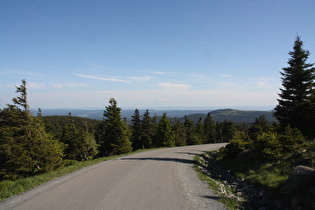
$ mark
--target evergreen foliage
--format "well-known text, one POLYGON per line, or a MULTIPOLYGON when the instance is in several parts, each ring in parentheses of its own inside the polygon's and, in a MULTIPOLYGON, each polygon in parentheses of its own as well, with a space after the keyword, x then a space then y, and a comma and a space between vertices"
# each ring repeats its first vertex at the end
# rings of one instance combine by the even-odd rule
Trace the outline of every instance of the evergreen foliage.
POLYGON ((217 142, 229 142, 234 136, 236 131, 236 127, 232 121, 225 121, 216 124, 216 138, 217 142))
POLYGON ((283 88, 280 89, 281 93, 279 95, 278 104, 275 108, 274 114, 282 126, 283 127, 289 125, 294 128, 298 128, 300 130, 306 135, 310 136, 314 135, 315 122, 314 119, 314 92, 315 68, 313 67, 314 63, 306 63, 309 56, 309 51, 303 49, 303 42, 301 41, 299 36, 297 36, 293 47, 293 51, 289 51, 290 58, 288 62, 289 67, 285 67, 281 73, 282 77, 282 84, 283 88))
POLYGON ((117 155, 125 153, 132 151, 132 148, 130 140, 130 133, 129 128, 125 121, 121 120, 121 109, 117 105, 117 101, 112 97, 109 101, 110 105, 106 106, 106 110, 104 112, 104 118, 99 127, 97 133, 97 140, 100 145, 100 153, 103 155, 117 155))
POLYGON ((158 147, 174 147, 175 145, 174 132, 172 129, 171 123, 168 119, 166 113, 164 113, 158 124, 157 131, 155 137, 155 146, 158 147))
POLYGON ((185 115, 184 128, 185 126, 186 139, 187 145, 193 145, 198 143, 199 141, 199 140, 195 131, 196 131, 194 122, 185 115))
POLYGON ((173 125, 174 137, 176 147, 177 146, 183 146, 187 145, 186 138, 187 140, 187 138, 184 125, 182 124, 178 118, 175 118, 173 125))
MULTIPOLYGON (((47 132, 51 134, 57 139, 61 139, 61 137, 63 130, 66 125, 70 123, 69 120, 69 116, 66 116, 54 115, 52 116, 43 116, 42 119, 45 124, 46 129, 46 133, 47 132)), ((98 126, 100 122, 100 120, 98 120, 86 118, 71 116, 72 122, 71 122, 77 130, 86 129, 92 134, 94 133, 98 126)))
POLYGON ((153 146, 153 138, 155 133, 156 127, 156 118, 152 119, 150 116, 149 110, 147 109, 143 115, 140 123, 141 131, 141 141, 143 148, 152 148, 153 146))
POLYGON ((216 141, 216 134, 215 123, 212 118, 210 111, 207 115, 207 116, 204 121, 204 134, 205 136, 204 143, 215 143, 216 141))
POLYGON ((49 171, 61 167, 63 163, 63 153, 64 145, 58 141, 53 139, 52 136, 46 133, 44 124, 40 117, 35 117, 30 114, 29 107, 27 100, 27 94, 26 81, 22 79, 22 85, 17 88, 16 92, 20 94, 18 97, 12 99, 14 105, 7 105, 7 107, 0 111, 0 177, 7 179, 15 179, 35 174, 35 173, 49 171))
POLYGON ((135 112, 133 116, 132 117, 132 121, 131 119, 132 125, 132 132, 131 139, 133 150, 137 150, 143 148, 144 146, 144 142, 142 142, 143 138, 142 137, 142 131, 141 124, 140 113, 138 109, 135 109, 135 112))
POLYGON ((71 115, 71 113, 69 113, 69 122, 65 125, 63 129, 62 134, 60 141, 64 143, 66 145, 65 154, 65 158, 71 160, 88 160, 96 156, 98 153, 96 141, 94 137, 94 135, 90 134, 88 129, 87 122, 85 122, 84 128, 82 128, 78 130, 75 126, 74 121, 71 115))

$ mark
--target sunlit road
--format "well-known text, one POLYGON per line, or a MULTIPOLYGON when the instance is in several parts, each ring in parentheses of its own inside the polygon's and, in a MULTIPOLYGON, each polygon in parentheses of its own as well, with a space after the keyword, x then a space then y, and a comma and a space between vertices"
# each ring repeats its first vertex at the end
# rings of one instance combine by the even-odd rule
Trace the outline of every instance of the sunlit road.
POLYGON ((206 151, 217 149, 224 144, 209 144, 207 145, 202 145, 162 149, 135 154, 103 162, 50 182, 21 195, 10 199, 0 204, 0 209, 18 209, 43 210, 54 209, 58 210, 65 209, 70 210, 87 209, 115 209, 119 210, 128 209, 146 210, 157 209, 168 209, 172 210, 181 209, 224 209, 223 205, 217 202, 217 198, 207 186, 204 182, 200 181, 197 176, 192 167, 192 159, 196 154, 200 154, 206 151))

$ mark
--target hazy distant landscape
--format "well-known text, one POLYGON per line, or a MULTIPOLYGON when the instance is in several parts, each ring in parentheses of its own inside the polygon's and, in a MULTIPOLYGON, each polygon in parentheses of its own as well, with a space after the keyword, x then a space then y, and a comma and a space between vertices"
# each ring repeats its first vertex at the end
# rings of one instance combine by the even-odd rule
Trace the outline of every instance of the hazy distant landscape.
MULTIPOLYGON (((149 109, 151 116, 155 115, 158 117, 163 115, 163 113, 166 113, 168 117, 173 118, 178 117, 182 122, 185 115, 190 119, 197 123, 200 117, 203 121, 210 111, 214 121, 219 122, 228 121, 232 121, 236 123, 254 123, 255 119, 263 115, 264 115, 267 120, 271 122, 276 120, 273 116, 272 111, 257 111, 230 109, 205 110, 165 110, 149 109)), ((103 119, 104 110, 99 110, 71 109, 43 109, 42 112, 43 116, 47 116, 60 115, 64 116, 69 114, 70 111, 72 116, 101 120, 103 119)), ((127 118, 129 122, 134 114, 134 109, 122 109, 121 116, 127 118)), ((32 114, 36 114, 37 110, 32 110, 32 114)), ((146 110, 139 110, 142 115, 146 110)))

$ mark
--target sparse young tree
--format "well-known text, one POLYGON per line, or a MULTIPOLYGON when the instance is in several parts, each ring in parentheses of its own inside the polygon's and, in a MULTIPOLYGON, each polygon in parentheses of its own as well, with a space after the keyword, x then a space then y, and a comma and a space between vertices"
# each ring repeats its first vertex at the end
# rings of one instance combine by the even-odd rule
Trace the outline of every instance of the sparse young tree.
POLYGON ((85 122, 84 127, 84 129, 81 129, 80 134, 81 132, 82 146, 81 159, 84 160, 89 160, 97 156, 99 151, 98 150, 98 145, 96 142, 94 135, 89 131, 87 122, 85 122))
POLYGON ((85 122, 84 126, 85 127, 78 130, 75 125, 75 124, 70 112, 69 115, 69 119, 68 123, 64 126, 62 131, 61 142, 63 142, 66 146, 65 153, 65 157, 66 159, 75 160, 80 160, 78 161, 91 159, 94 157, 98 154, 96 141, 94 137, 90 132, 89 134, 87 122, 85 122))
POLYGON ((309 56, 309 51, 303 49, 303 42, 301 41, 299 36, 297 36, 293 47, 293 51, 288 52, 290 56, 288 63, 289 67, 282 68, 283 72, 281 72, 282 78, 282 84, 283 88, 280 89, 281 93, 279 95, 278 104, 275 108, 274 114, 282 126, 283 127, 290 125, 291 127, 300 129, 303 133, 307 135, 313 131, 315 127, 313 113, 314 115, 314 101, 311 100, 314 96, 314 84, 315 76, 314 74, 315 68, 313 67, 314 63, 306 63, 309 56))

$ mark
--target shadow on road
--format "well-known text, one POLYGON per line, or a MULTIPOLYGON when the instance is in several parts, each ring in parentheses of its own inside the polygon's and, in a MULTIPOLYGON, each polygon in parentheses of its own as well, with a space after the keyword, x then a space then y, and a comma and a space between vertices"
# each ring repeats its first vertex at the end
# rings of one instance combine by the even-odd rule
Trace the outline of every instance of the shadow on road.
POLYGON ((120 160, 146 160, 161 161, 174 162, 178 162, 188 164, 192 164, 196 161, 184 159, 172 158, 120 158, 120 160))
POLYGON ((182 152, 176 152, 174 153, 181 154, 194 155, 195 156, 200 154, 195 153, 183 152, 182 152))
POLYGON ((219 196, 215 196, 203 195, 204 196, 200 196, 208 199, 218 200, 221 198, 219 196))

